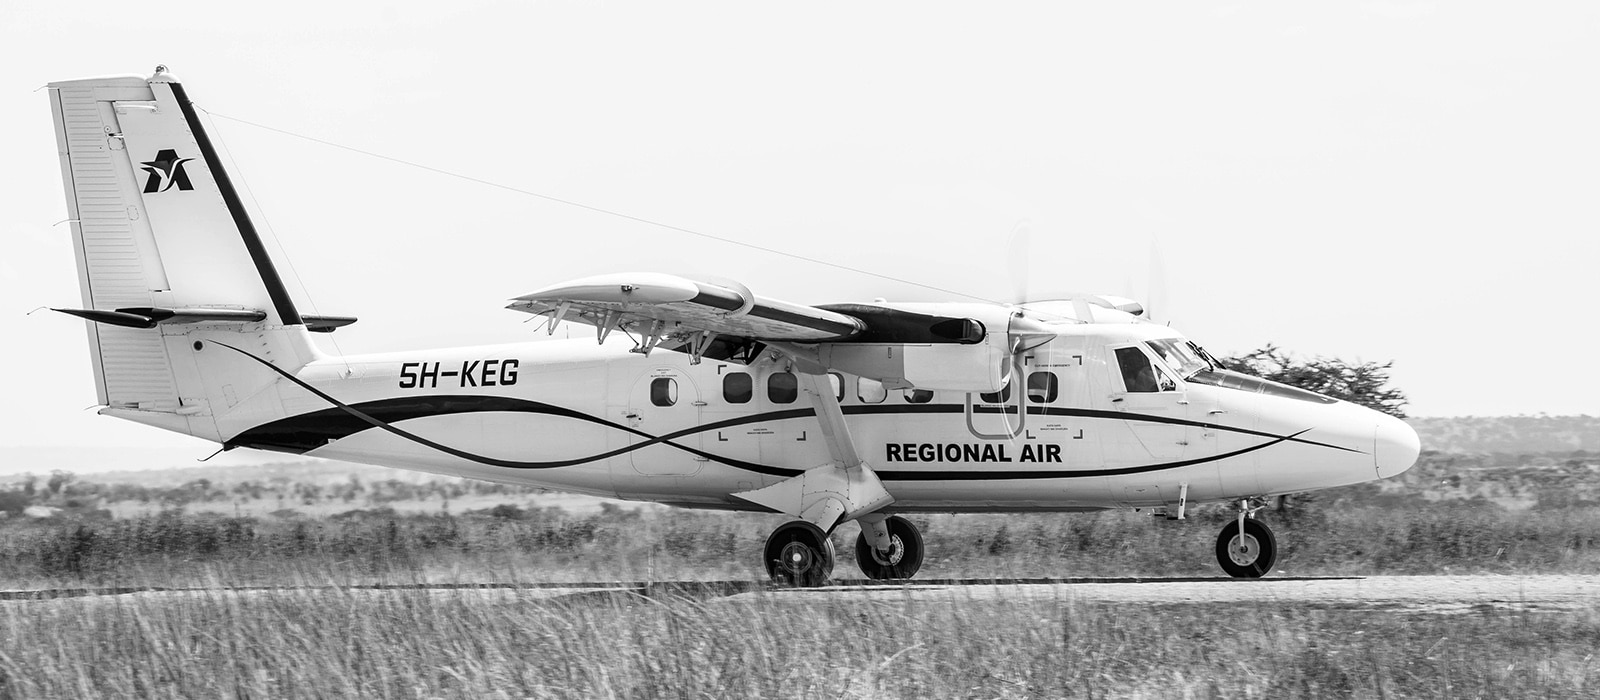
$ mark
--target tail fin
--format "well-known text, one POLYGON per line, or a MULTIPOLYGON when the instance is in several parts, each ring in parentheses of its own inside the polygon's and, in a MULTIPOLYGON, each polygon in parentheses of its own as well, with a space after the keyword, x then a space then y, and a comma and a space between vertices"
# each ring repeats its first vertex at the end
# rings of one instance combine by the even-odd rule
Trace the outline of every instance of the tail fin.
POLYGON ((241 347, 292 373, 317 356, 304 324, 182 85, 160 67, 152 77, 109 77, 59 82, 48 85, 85 309, 63 311, 86 318, 97 388, 104 413, 219 441, 238 429, 282 410, 275 398, 276 374, 234 353, 204 351, 207 340, 241 347))

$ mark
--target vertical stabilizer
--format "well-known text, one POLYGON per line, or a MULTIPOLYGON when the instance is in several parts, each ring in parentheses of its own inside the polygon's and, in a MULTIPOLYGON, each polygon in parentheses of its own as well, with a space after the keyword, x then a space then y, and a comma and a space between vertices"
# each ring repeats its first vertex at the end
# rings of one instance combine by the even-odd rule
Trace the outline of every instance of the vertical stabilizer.
POLYGON ((240 345, 291 373, 316 357, 304 323, 275 268, 204 126, 180 83, 160 68, 154 76, 97 78, 51 83, 49 89, 85 309, 71 311, 90 320, 88 331, 98 393, 106 413, 212 439, 229 432, 227 414, 270 414, 276 376, 265 368, 221 360, 220 354, 201 352, 208 341, 240 345))

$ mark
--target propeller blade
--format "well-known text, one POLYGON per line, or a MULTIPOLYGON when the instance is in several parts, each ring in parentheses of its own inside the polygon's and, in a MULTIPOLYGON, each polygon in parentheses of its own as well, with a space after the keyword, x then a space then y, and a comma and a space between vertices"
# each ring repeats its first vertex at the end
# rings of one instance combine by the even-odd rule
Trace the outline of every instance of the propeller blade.
POLYGON ((1167 304, 1167 276, 1160 252, 1158 242, 1153 236, 1150 247, 1149 266, 1146 295, 1144 300, 1145 318, 1155 321, 1168 322, 1172 320, 1167 304), (1159 318, 1154 314, 1160 314, 1159 318))
POLYGON ((1012 286, 1011 303, 1020 304, 1028 300, 1030 287, 1031 224, 1029 220, 1023 219, 1015 224, 1009 237, 1007 245, 1007 272, 1012 286))

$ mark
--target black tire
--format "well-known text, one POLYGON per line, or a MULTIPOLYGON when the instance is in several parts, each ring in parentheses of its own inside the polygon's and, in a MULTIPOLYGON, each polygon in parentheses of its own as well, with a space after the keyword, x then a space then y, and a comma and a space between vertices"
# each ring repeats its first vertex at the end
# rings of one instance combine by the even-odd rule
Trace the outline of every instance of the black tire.
POLYGON ((864 532, 857 537, 855 548, 856 564, 870 580, 911 579, 918 571, 924 559, 925 548, 920 532, 910 521, 898 516, 890 516, 884 521, 889 530, 892 544, 887 556, 880 556, 869 542, 864 532))
POLYGON ((764 561, 767 572, 774 581, 796 587, 813 587, 825 585, 832 573, 834 552, 831 541, 821 530, 811 523, 803 521, 792 521, 779 526, 767 539, 764 549, 764 561))
POLYGON ((1232 521, 1222 529, 1217 540, 1216 551, 1218 562, 1226 573, 1235 578, 1259 578, 1270 572, 1278 554, 1274 534, 1265 524, 1252 518, 1245 518, 1244 523, 1244 536, 1242 546, 1236 546, 1239 532, 1238 520, 1232 521))

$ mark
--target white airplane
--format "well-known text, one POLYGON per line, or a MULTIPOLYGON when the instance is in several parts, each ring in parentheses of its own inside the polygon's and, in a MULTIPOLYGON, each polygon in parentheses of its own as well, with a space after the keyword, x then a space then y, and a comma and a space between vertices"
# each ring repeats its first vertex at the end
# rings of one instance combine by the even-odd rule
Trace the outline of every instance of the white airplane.
POLYGON ((84 308, 59 310, 85 319, 101 413, 220 443, 685 507, 783 513, 793 518, 770 534, 762 555, 769 575, 798 586, 829 580, 835 558, 829 535, 848 520, 860 523, 854 560, 873 579, 909 579, 924 561, 923 538, 904 514, 922 512, 1073 512, 1136 508, 1182 520, 1191 503, 1228 502, 1239 512, 1216 539, 1217 561, 1233 577, 1268 574, 1279 551, 1272 532, 1254 516, 1267 497, 1387 478, 1409 469, 1419 454, 1418 435, 1401 420, 1350 403, 1233 372, 1169 327, 1142 320, 1137 302, 1101 295, 1011 306, 985 303, 855 303, 808 306, 761 297, 742 285, 654 273, 610 274, 549 286, 511 300, 509 309, 594 327, 598 344, 579 339, 335 357, 316 348, 310 333, 334 331, 355 318, 302 315, 286 289, 182 84, 160 66, 153 75, 72 80, 49 85, 84 308))

